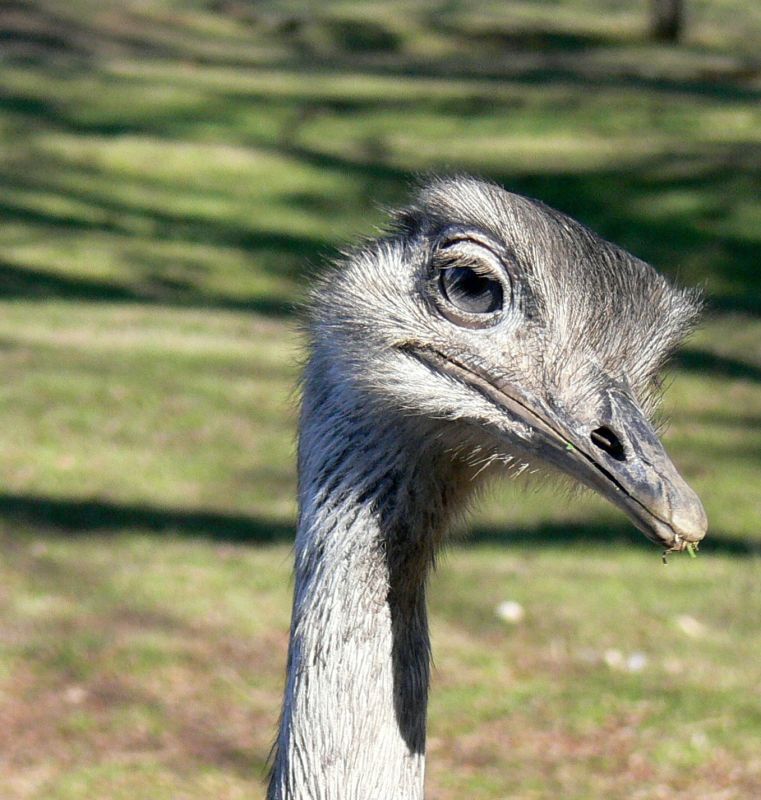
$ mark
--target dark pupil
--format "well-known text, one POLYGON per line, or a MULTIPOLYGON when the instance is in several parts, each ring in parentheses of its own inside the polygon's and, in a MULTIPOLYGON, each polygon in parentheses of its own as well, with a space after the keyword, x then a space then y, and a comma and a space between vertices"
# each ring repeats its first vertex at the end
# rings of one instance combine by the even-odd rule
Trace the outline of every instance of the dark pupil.
POLYGON ((502 308, 503 294, 500 283, 485 276, 479 274, 471 268, 463 267, 454 267, 440 270, 440 283, 443 295, 453 305, 466 312, 483 314, 493 312, 502 308))

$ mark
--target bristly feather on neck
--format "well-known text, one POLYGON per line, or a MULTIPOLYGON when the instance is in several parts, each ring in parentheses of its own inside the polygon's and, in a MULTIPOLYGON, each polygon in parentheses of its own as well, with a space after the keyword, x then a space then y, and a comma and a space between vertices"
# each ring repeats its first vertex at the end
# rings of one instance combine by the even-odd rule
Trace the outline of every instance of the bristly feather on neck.
POLYGON ((305 374, 299 451, 301 511, 296 542, 296 577, 286 693, 268 800, 410 798, 422 797, 430 650, 426 610, 426 581, 452 512, 476 484, 460 473, 474 474, 475 468, 445 450, 434 426, 422 419, 375 414, 361 393, 315 353, 305 374))

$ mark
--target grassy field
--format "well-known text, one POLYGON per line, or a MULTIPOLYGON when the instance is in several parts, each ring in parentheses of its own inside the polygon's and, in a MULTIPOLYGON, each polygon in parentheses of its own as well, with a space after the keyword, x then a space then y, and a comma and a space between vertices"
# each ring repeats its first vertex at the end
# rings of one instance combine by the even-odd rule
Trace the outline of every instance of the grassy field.
POLYGON ((674 363, 666 445, 708 509, 712 530, 699 559, 672 558, 670 565, 616 513, 589 495, 569 503, 545 490, 497 486, 440 567, 431 589, 435 668, 430 722, 429 797, 728 800, 761 796, 761 221, 761 7, 750 0, 689 0, 689 34, 678 48, 646 42, 646 4, 613 0, 522 2, 309 2, 25 0, 4 12, 0 82, 0 566, 0 800, 260 798, 278 712, 288 627, 294 500, 295 382, 300 349, 292 315, 313 270, 346 243, 382 224, 384 207, 403 202, 416 174, 470 170, 560 207, 687 283, 705 285, 710 315, 674 363), (521 603, 525 618, 508 624, 494 611, 505 599, 521 603))

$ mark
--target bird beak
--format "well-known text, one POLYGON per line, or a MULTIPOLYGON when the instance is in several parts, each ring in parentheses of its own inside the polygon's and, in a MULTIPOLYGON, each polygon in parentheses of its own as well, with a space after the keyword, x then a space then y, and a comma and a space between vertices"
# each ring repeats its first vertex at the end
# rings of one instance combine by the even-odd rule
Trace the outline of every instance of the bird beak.
POLYGON ((403 349, 433 369, 444 372, 468 385, 514 419, 518 419, 531 429, 532 435, 525 447, 543 460, 596 491, 626 513, 635 525, 652 541, 671 551, 680 551, 702 540, 707 530, 707 518, 699 498, 678 473, 644 412, 625 389, 611 382, 603 391, 594 420, 587 422, 558 407, 552 407, 532 394, 502 378, 496 378, 483 368, 445 354, 429 346, 409 343, 403 349))
POLYGON ((535 430, 539 453, 543 459, 596 491, 626 513, 635 525, 652 541, 670 550, 679 551, 703 539, 707 528, 707 517, 698 496, 683 479, 670 459, 647 417, 628 392, 617 387, 606 389, 593 423, 582 423, 560 409, 549 409, 531 397, 507 385, 495 385, 507 408, 535 430))

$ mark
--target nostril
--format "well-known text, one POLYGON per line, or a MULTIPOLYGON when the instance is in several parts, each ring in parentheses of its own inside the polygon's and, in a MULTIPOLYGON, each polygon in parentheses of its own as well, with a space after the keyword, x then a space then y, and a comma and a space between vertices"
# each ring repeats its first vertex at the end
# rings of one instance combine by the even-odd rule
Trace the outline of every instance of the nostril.
POLYGON ((626 457, 623 444, 617 435, 611 429, 606 426, 601 426, 591 432, 590 436, 594 445, 604 451, 614 459, 620 461, 624 461, 626 457))

